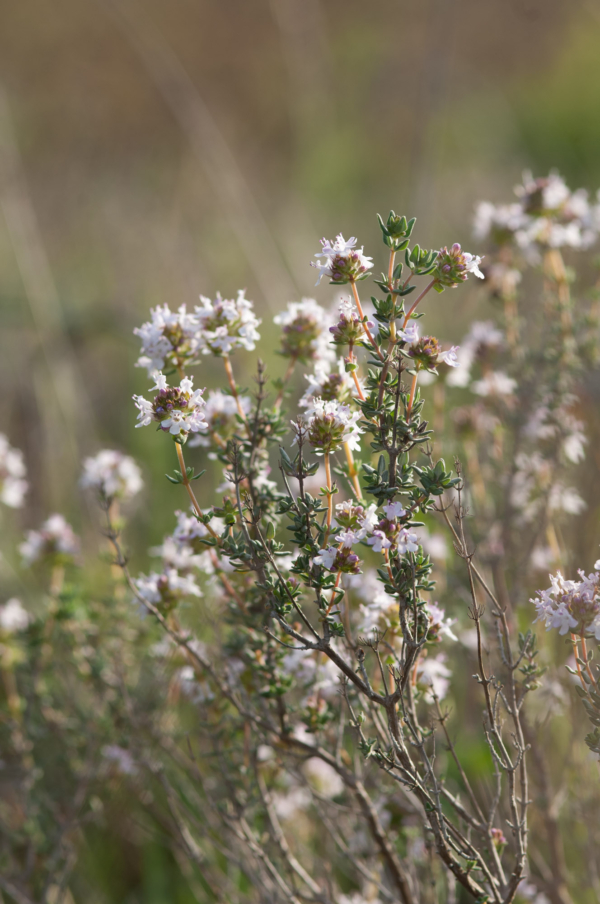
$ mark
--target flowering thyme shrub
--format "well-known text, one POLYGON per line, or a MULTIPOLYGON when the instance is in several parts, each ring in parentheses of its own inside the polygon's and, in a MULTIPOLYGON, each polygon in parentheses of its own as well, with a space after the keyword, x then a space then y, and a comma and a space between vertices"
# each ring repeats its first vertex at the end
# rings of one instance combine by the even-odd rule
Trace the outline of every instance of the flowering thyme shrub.
MULTIPOLYGON (((139 428, 150 426, 148 444, 172 443, 178 467, 169 474, 177 509, 148 574, 132 575, 123 544, 123 507, 143 486, 135 461, 108 449, 84 461, 81 486, 98 498, 115 558, 102 600, 75 577, 83 558, 78 539, 62 515, 52 515, 20 545, 23 560, 46 584, 34 615, 15 598, 0 607, 0 627, 6 695, 2 743, 20 776, 2 817, 1 890, 13 900, 59 900, 75 864, 78 837, 109 808, 113 781, 139 801, 146 828, 166 839, 196 901, 361 903, 471 901, 567 904, 593 887, 598 833, 592 826, 599 795, 578 781, 588 762, 570 760, 570 794, 554 787, 564 768, 553 727, 574 686, 593 725, 587 748, 600 755, 600 693, 590 647, 600 641, 600 562, 583 572, 567 542, 569 519, 585 509, 574 469, 585 457, 586 439, 577 390, 597 360, 595 298, 585 298, 562 254, 576 255, 591 246, 600 228, 600 209, 553 175, 541 181, 527 177, 514 205, 477 208, 476 240, 490 243, 484 260, 454 244, 436 251, 413 244, 415 221, 393 214, 379 221, 384 250, 382 274, 354 238, 324 239, 313 266, 340 294, 335 312, 307 297, 276 316, 286 374, 272 384, 260 359, 252 392, 239 388, 232 357, 257 347, 260 323, 243 291, 232 300, 201 298, 195 309, 158 307, 136 332, 141 341, 140 365, 152 380, 150 393, 134 396, 139 428), (439 340, 424 326, 437 305, 456 301, 470 276, 490 298, 490 319, 474 322, 459 347, 439 340), (564 636, 574 657, 560 677, 550 639, 564 636), (66 765, 58 787, 45 742, 51 733, 66 765), (224 376, 218 390, 201 389, 209 358, 224 376), (223 469, 222 483, 211 491, 203 467, 210 460, 223 469), (21 820, 34 774, 40 806, 21 820), (87 747, 84 710, 98 714, 87 747), (578 821, 589 823, 585 844, 577 843, 578 821), (58 790, 76 803, 61 812, 58 790), (543 630, 539 642, 530 627, 536 616, 543 630)), ((1 438, 0 500, 20 506, 26 487, 23 459, 1 438)))

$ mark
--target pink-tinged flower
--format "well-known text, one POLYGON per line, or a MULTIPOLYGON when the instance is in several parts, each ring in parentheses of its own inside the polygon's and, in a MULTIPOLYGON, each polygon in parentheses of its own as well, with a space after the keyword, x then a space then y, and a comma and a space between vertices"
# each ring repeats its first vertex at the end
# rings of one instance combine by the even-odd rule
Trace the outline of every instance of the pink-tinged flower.
POLYGON ((392 542, 391 541, 382 530, 374 529, 372 535, 367 540, 368 545, 372 546, 373 550, 380 553, 392 546, 392 542))
POLYGON ((327 549, 320 549, 318 555, 314 559, 314 563, 322 565, 327 570, 334 572, 340 571, 347 574, 360 574, 360 560, 358 556, 350 551, 349 547, 343 547, 339 549, 330 545, 327 549))
POLYGON ((316 399, 321 399, 325 401, 336 401, 343 404, 351 398, 354 386, 352 379, 345 371, 344 362, 340 358, 337 370, 330 371, 330 366, 328 362, 316 363, 314 373, 304 375, 309 384, 303 396, 298 403, 300 407, 312 410, 316 399))
POLYGON ((488 373, 480 380, 472 384, 471 389, 478 395, 484 397, 506 397, 512 395, 517 387, 517 381, 500 371, 494 371, 488 373))
MULTIPOLYGON (((376 511, 376 505, 372 504, 366 509, 361 505, 357 505, 350 501, 345 501, 336 505, 336 512, 332 524, 334 528, 345 528, 345 534, 348 538, 353 537, 353 543, 362 541, 373 528, 377 520, 376 511)), ((340 534, 335 538, 342 543, 342 534, 340 534)), ((350 542, 346 545, 353 545, 350 542)))
POLYGON ((329 332, 327 326, 328 316, 325 310, 313 299, 304 297, 300 303, 290 302, 285 311, 274 318, 274 322, 282 327, 282 355, 304 363, 311 361, 323 362, 335 358, 335 353, 330 344, 329 332))
POLYGON ((25 566, 29 566, 44 559, 64 564, 72 562, 79 553, 80 543, 72 528, 61 514, 54 514, 47 519, 38 531, 28 531, 24 542, 18 547, 25 566))
POLYGON ((318 285, 324 275, 332 282, 339 285, 364 279, 373 265, 372 259, 364 255, 363 248, 359 250, 355 248, 357 239, 353 237, 346 241, 340 233, 333 243, 326 239, 321 239, 322 251, 314 255, 324 260, 311 264, 319 270, 318 285))
POLYGON ((215 301, 200 295, 201 306, 195 306, 195 315, 199 325, 201 350, 205 354, 213 354, 219 356, 228 355, 237 348, 244 348, 248 350, 254 350, 256 342, 260 337, 257 329, 261 321, 255 317, 252 302, 245 297, 245 290, 240 290, 235 300, 223 299, 218 292, 215 301))
POLYGON ((334 452, 346 442, 352 451, 358 451, 360 447, 360 436, 363 431, 358 424, 361 417, 360 412, 352 412, 349 406, 341 404, 334 400, 328 401, 318 398, 314 402, 313 412, 308 421, 307 438, 317 454, 322 454, 334 452))
POLYGON ((384 505, 383 509, 388 520, 393 520, 402 518, 406 515, 406 511, 403 506, 400 502, 392 502, 384 505))
POLYGON ((29 485, 25 479, 26 469, 21 451, 10 446, 7 437, 0 432, 0 501, 11 508, 20 508, 29 485))
POLYGON ((159 390, 152 403, 141 396, 132 396, 139 411, 137 427, 148 426, 154 421, 158 423, 161 430, 169 433, 173 436, 187 438, 189 433, 196 433, 207 430, 208 425, 204 417, 205 402, 202 396, 204 390, 193 390, 193 382, 191 378, 182 379, 179 387, 169 387, 165 376, 161 373, 154 374, 155 384, 153 388, 159 390))
POLYGON ((151 320, 145 323, 139 328, 134 329, 134 334, 140 337, 142 344, 142 353, 135 366, 146 368, 150 377, 155 370, 161 370, 166 365, 173 368, 183 367, 196 361, 199 350, 201 337, 197 318, 186 310, 186 306, 182 305, 173 313, 167 304, 151 309, 151 320))
POLYGON ((428 602, 424 608, 424 611, 428 617, 429 621, 427 636, 428 642, 440 642, 443 636, 455 641, 458 639, 451 629, 456 622, 456 619, 446 618, 446 614, 444 609, 434 602, 428 602))
POLYGON ((440 700, 445 697, 449 689, 451 672, 446 664, 447 658, 444 653, 439 653, 435 657, 422 655, 419 659, 417 667, 417 684, 425 689, 425 698, 428 702, 432 701, 434 695, 440 700))
POLYGON ((482 258, 478 256, 462 251, 460 244, 456 243, 449 249, 445 246, 440 250, 436 259, 434 274, 435 286, 440 292, 445 288, 453 288, 466 281, 470 273, 484 280, 484 275, 479 268, 482 258))
MULTIPOLYGON (((189 447, 222 447, 230 439, 239 428, 239 416, 236 398, 219 390, 210 390, 206 398, 203 413, 207 426, 192 436, 189 441, 189 447)), ((239 396, 239 401, 246 416, 251 412, 251 399, 247 396, 239 396)), ((213 453, 209 453, 209 457, 215 457, 213 453)))
POLYGON ((83 471, 80 483, 83 488, 93 488, 105 499, 130 499, 139 492, 143 485, 140 470, 134 459, 115 450, 104 449, 95 456, 86 458, 83 465, 83 471))
POLYGON ((417 552, 419 548, 418 536, 415 532, 403 527, 399 532, 396 542, 397 551, 401 556, 409 552, 417 552))

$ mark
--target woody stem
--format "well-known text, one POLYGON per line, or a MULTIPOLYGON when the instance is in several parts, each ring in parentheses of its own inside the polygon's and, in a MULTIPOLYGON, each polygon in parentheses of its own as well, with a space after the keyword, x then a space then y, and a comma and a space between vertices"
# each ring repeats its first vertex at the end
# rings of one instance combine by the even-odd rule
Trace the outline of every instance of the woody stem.
POLYGON ((404 320, 403 325, 403 329, 405 329, 412 314, 418 305, 425 296, 431 289, 435 285, 435 280, 432 280, 425 288, 421 294, 417 298, 407 313, 404 320))
POLYGON ((243 422, 246 423, 247 419, 240 402, 238 390, 236 385, 230 360, 227 355, 223 355, 223 361, 231 392, 236 402, 238 413, 243 422))
MULTIPOLYGON (((370 343, 375 349, 380 359, 384 361, 384 357, 379 347, 375 342, 366 321, 362 324, 366 335, 370 343)), ((358 312, 362 321, 365 317, 357 290, 355 281, 351 281, 351 285, 358 312)))
POLYGON ((328 534, 331 528, 333 513, 333 505, 332 484, 331 471, 329 457, 329 452, 324 452, 324 460, 328 493, 328 504, 326 525, 328 534))

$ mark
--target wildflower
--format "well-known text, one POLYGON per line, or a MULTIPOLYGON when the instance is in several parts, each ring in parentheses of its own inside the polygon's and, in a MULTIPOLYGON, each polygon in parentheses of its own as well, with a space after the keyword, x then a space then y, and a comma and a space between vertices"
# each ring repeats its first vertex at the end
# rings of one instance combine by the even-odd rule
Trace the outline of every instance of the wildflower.
POLYGON ((598 592, 598 584, 600 580, 600 573, 595 572, 587 576, 580 570, 580 581, 566 580, 560 572, 550 576, 551 587, 538 593, 536 597, 530 600, 536 607, 537 619, 544 622, 547 630, 555 627, 562 636, 569 632, 582 635, 593 634, 600 641, 600 600, 598 592))
MULTIPOLYGON (((339 308, 339 318, 337 323, 328 328, 333 337, 332 341, 336 345, 346 345, 351 347, 361 342, 365 336, 364 324, 358 315, 354 304, 349 298, 344 298, 340 301, 339 308)), ((369 330, 374 330, 375 324, 371 321, 367 320, 366 325, 369 330)))
POLYGON ((12 508, 20 508, 29 485, 25 479, 26 469, 21 451, 10 446, 7 437, 0 432, 0 501, 12 508))
POLYGON ((357 281, 367 277, 367 271, 373 267, 373 260, 363 254, 363 247, 359 250, 355 248, 357 240, 354 236, 346 241, 340 233, 333 243, 323 237, 321 241, 322 251, 314 255, 318 258, 323 258, 322 262, 313 263, 312 266, 316 267, 319 271, 318 285, 324 275, 332 282, 339 285, 357 281))
POLYGON ((212 353, 218 356, 229 355, 232 350, 239 348, 254 350, 256 341, 260 338, 257 328, 261 322, 254 314, 252 302, 245 297, 245 290, 240 290, 235 300, 223 299, 218 292, 215 301, 200 295, 201 307, 195 306, 195 315, 198 321, 201 338, 201 347, 204 354, 212 353))
POLYGON ((93 488, 104 498, 110 499, 117 498, 128 499, 137 494, 143 485, 140 469, 132 458, 114 450, 105 449, 100 451, 96 456, 84 459, 83 473, 80 482, 81 486, 85 488, 93 488))
POLYGON ((477 205, 475 216, 473 233, 475 238, 479 240, 490 238, 495 244, 502 245, 512 240, 516 231, 523 226, 525 219, 523 208, 520 203, 514 203, 507 205, 495 205, 484 200, 477 205))
POLYGON ((79 541, 72 529, 61 514, 54 514, 47 519, 38 531, 28 531, 24 542, 18 547, 25 566, 29 566, 45 558, 51 559, 62 564, 73 561, 79 551, 80 546, 79 541))
POLYGON ((147 576, 143 575, 135 580, 135 584, 142 597, 162 611, 172 611, 180 601, 190 596, 201 597, 202 593, 192 576, 179 574, 175 568, 167 568, 161 573, 154 572, 147 576))
POLYGON ((10 634, 24 630, 29 624, 31 619, 29 613, 25 610, 20 601, 16 598, 10 598, 4 605, 0 606, 0 629, 8 634, 10 634))
POLYGON ((428 602, 424 608, 425 613, 429 619, 429 623, 427 631, 427 638, 428 642, 440 642, 444 636, 455 641, 458 639, 451 629, 456 619, 447 618, 444 609, 434 602, 428 602))
POLYGON ((385 532, 379 529, 374 529, 371 537, 369 537, 367 541, 368 545, 372 546, 374 552, 378 552, 380 553, 392 546, 392 541, 386 536, 385 532))
POLYGON ((406 511, 400 502, 392 502, 387 504, 383 507, 386 517, 389 520, 400 519, 406 515, 406 511))
POLYGON ((351 531, 356 538, 355 542, 362 540, 373 527, 376 520, 376 505, 372 504, 366 509, 361 505, 354 504, 350 501, 346 501, 335 505, 336 513, 332 523, 333 528, 342 527, 347 531, 351 531))
POLYGON ((286 311, 276 316, 273 321, 282 327, 282 355, 304 363, 314 360, 332 359, 335 353, 330 349, 326 323, 327 317, 326 311, 313 299, 304 297, 300 303, 289 303, 286 311))
POLYGON ((339 549, 330 545, 327 549, 320 549, 318 554, 314 559, 314 563, 322 565, 327 570, 334 572, 340 571, 349 574, 360 574, 360 558, 355 554, 350 552, 350 549, 346 547, 339 549))
POLYGON ((309 385, 299 403, 300 407, 312 409, 315 399, 319 398, 325 401, 337 401, 343 403, 350 398, 353 387, 353 383, 349 375, 345 373, 343 359, 339 360, 338 372, 329 370, 329 365, 324 363, 316 363, 314 373, 305 375, 309 385))
POLYGON ((159 390, 152 403, 141 396, 132 396, 139 411, 137 427, 149 425, 153 420, 158 422, 160 429, 176 437, 186 437, 191 432, 195 433, 206 430, 208 425, 204 419, 204 411, 205 402, 202 396, 203 390, 193 390, 193 382, 191 378, 182 379, 179 387, 169 387, 165 376, 161 373, 155 373, 152 377, 156 380, 153 389, 159 390))
POLYGON ((437 365, 444 363, 451 367, 456 367, 458 363, 457 353, 458 347, 454 346, 443 352, 436 337, 426 336, 420 338, 416 327, 411 333, 412 341, 408 343, 408 348, 404 351, 407 356, 413 359, 417 365, 417 369, 423 368, 431 373, 437 373, 437 365))
MULTIPOLYGON (((200 446, 205 447, 216 445, 223 448, 239 427, 238 417, 239 417, 236 399, 220 390, 210 390, 205 401, 205 406, 203 410, 203 416, 206 422, 206 428, 197 432, 189 441, 190 447, 200 446)), ((239 401, 244 413, 247 417, 251 408, 251 399, 246 396, 240 396, 239 401)))
POLYGON ((118 772, 124 775, 136 775, 139 770, 130 751, 117 745, 105 745, 101 751, 102 755, 108 762, 112 763, 118 772))
POLYGON ((501 850, 507 844, 507 840, 503 833, 501 829, 496 828, 492 828, 491 833, 492 841, 495 847, 501 850))
POLYGON ((479 268, 482 258, 462 251, 460 244, 455 243, 449 251, 446 246, 440 250, 436 259, 434 274, 435 287, 439 292, 446 288, 455 288, 462 282, 466 281, 470 273, 482 279, 484 275, 479 268))
POLYGON ((308 429, 307 434, 308 440, 318 454, 334 452, 346 442, 351 450, 356 451, 360 448, 360 435, 363 431, 358 425, 361 416, 359 412, 351 412, 350 408, 333 400, 328 402, 318 397, 314 402, 313 412, 308 421, 308 429))
POLYGON ((396 543, 397 552, 401 555, 403 555, 409 552, 417 552, 419 548, 418 536, 415 532, 403 527, 399 532, 396 543))
POLYGON ((166 366, 174 368, 181 368, 194 362, 197 357, 200 343, 200 336, 197 318, 187 312, 185 304, 180 306, 178 310, 173 313, 167 304, 151 309, 151 320, 134 329, 134 334, 140 336, 142 343, 142 353, 135 365, 146 368, 150 377, 155 370, 161 370, 166 366))

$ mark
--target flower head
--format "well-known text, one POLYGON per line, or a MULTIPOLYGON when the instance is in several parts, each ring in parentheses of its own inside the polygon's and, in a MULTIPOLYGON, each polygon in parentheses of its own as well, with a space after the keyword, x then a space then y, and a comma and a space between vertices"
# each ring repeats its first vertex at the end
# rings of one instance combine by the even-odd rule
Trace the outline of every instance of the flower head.
POLYGON ((419 541, 416 533, 406 528, 401 528, 398 534, 396 542, 396 547, 397 551, 400 555, 404 555, 409 552, 417 552, 419 548, 419 541))
POLYGON ((470 273, 482 279, 485 277, 479 268, 482 258, 463 251, 460 244, 456 243, 450 249, 444 247, 440 250, 436 259, 434 273, 435 287, 440 291, 446 288, 453 288, 458 286, 460 282, 466 281, 470 273))
POLYGON ((313 412, 308 421, 307 439, 318 454, 334 452, 341 447, 344 443, 348 443, 350 449, 354 451, 359 450, 360 435, 363 431, 358 425, 361 416, 359 412, 352 412, 348 406, 341 404, 336 401, 326 401, 318 397, 314 402, 313 412))
POLYGON ((329 369, 329 364, 316 363, 314 372, 305 376, 309 384, 299 403, 300 407, 313 410, 315 399, 319 398, 325 401, 335 401, 343 403, 349 399, 354 385, 349 375, 345 372, 343 359, 340 359, 337 371, 329 369))
POLYGON ((440 363, 444 363, 451 367, 456 367, 458 363, 458 346, 452 346, 449 350, 443 351, 437 339, 432 336, 419 337, 417 324, 410 324, 406 330, 400 332, 400 337, 406 344, 403 353, 414 360, 418 370, 422 368, 432 373, 437 373, 437 367, 440 363))
POLYGON ((319 554, 314 559, 314 563, 323 565, 324 569, 334 572, 340 572, 350 574, 360 574, 360 559, 356 554, 352 553, 349 547, 345 546, 339 549, 330 545, 328 548, 319 550, 319 554))
POLYGON ((314 299, 304 297, 300 303, 292 302, 288 304, 287 310, 275 317, 274 322, 282 327, 282 355, 304 363, 315 360, 320 361, 332 359, 335 355, 329 344, 329 338, 327 330, 327 315, 325 311, 314 299))
POLYGON ((25 479, 26 469, 21 451, 10 446, 7 437, 0 432, 0 501, 12 508, 18 508, 22 506, 24 497, 29 485, 25 479))
POLYGON ((132 396, 139 411, 137 427, 146 426, 155 421, 164 432, 168 432, 175 437, 187 437, 190 432, 195 433, 206 430, 208 426, 204 418, 205 401, 202 396, 204 390, 193 390, 193 382, 191 378, 182 379, 179 387, 169 387, 165 376, 161 373, 154 373, 155 383, 154 389, 159 390, 152 403, 141 396, 132 396))
POLYGON ((580 571, 580 581, 567 581, 559 571, 555 576, 550 575, 551 586, 547 590, 539 591, 537 596, 530 601, 535 605, 538 616, 536 620, 544 621, 547 631, 555 627, 562 636, 569 632, 582 635, 593 634, 600 641, 600 598, 598 588, 600 573, 595 572, 587 576, 580 571))
POLYGON ((324 238, 321 240, 322 250, 314 256, 323 260, 311 264, 319 270, 318 285, 324 275, 333 283, 340 285, 366 278, 369 270, 373 267, 373 259, 364 255, 363 248, 355 249, 357 239, 353 237, 346 241, 340 233, 333 243, 324 238))
POLYGON ((200 336, 197 319, 194 315, 187 312, 185 305, 181 305, 175 313, 166 304, 150 310, 152 319, 133 331, 142 341, 142 353, 135 366, 146 367, 149 375, 154 371, 161 370, 165 367, 179 368, 191 363, 196 359, 200 344, 200 336))
MULTIPOLYGON (((333 337, 332 342, 336 345, 342 345, 351 347, 361 342, 365 336, 364 322, 359 317, 354 304, 350 299, 341 299, 339 306, 339 318, 337 323, 329 328, 329 331, 333 337)), ((366 325, 370 330, 374 330, 374 322, 366 320, 366 325)))
POLYGON ((257 329, 261 321, 255 317, 252 302, 245 297, 245 290, 240 290, 235 300, 223 299, 218 292, 215 301, 200 295, 201 306, 195 306, 195 315, 200 329, 202 353, 220 356, 228 355, 237 348, 244 348, 249 351, 254 350, 256 342, 260 337, 257 329))
POLYGON ((27 531, 25 541, 19 545, 19 549, 24 565, 28 566, 45 559, 62 564, 71 563, 79 552, 80 544, 71 527, 61 514, 54 514, 47 519, 38 531, 27 531))
POLYGON ((83 472, 80 483, 83 488, 94 488, 103 498, 110 499, 117 498, 128 499, 137 494, 143 485, 140 469, 132 458, 114 450, 105 449, 101 451, 94 457, 89 457, 84 460, 83 472))

